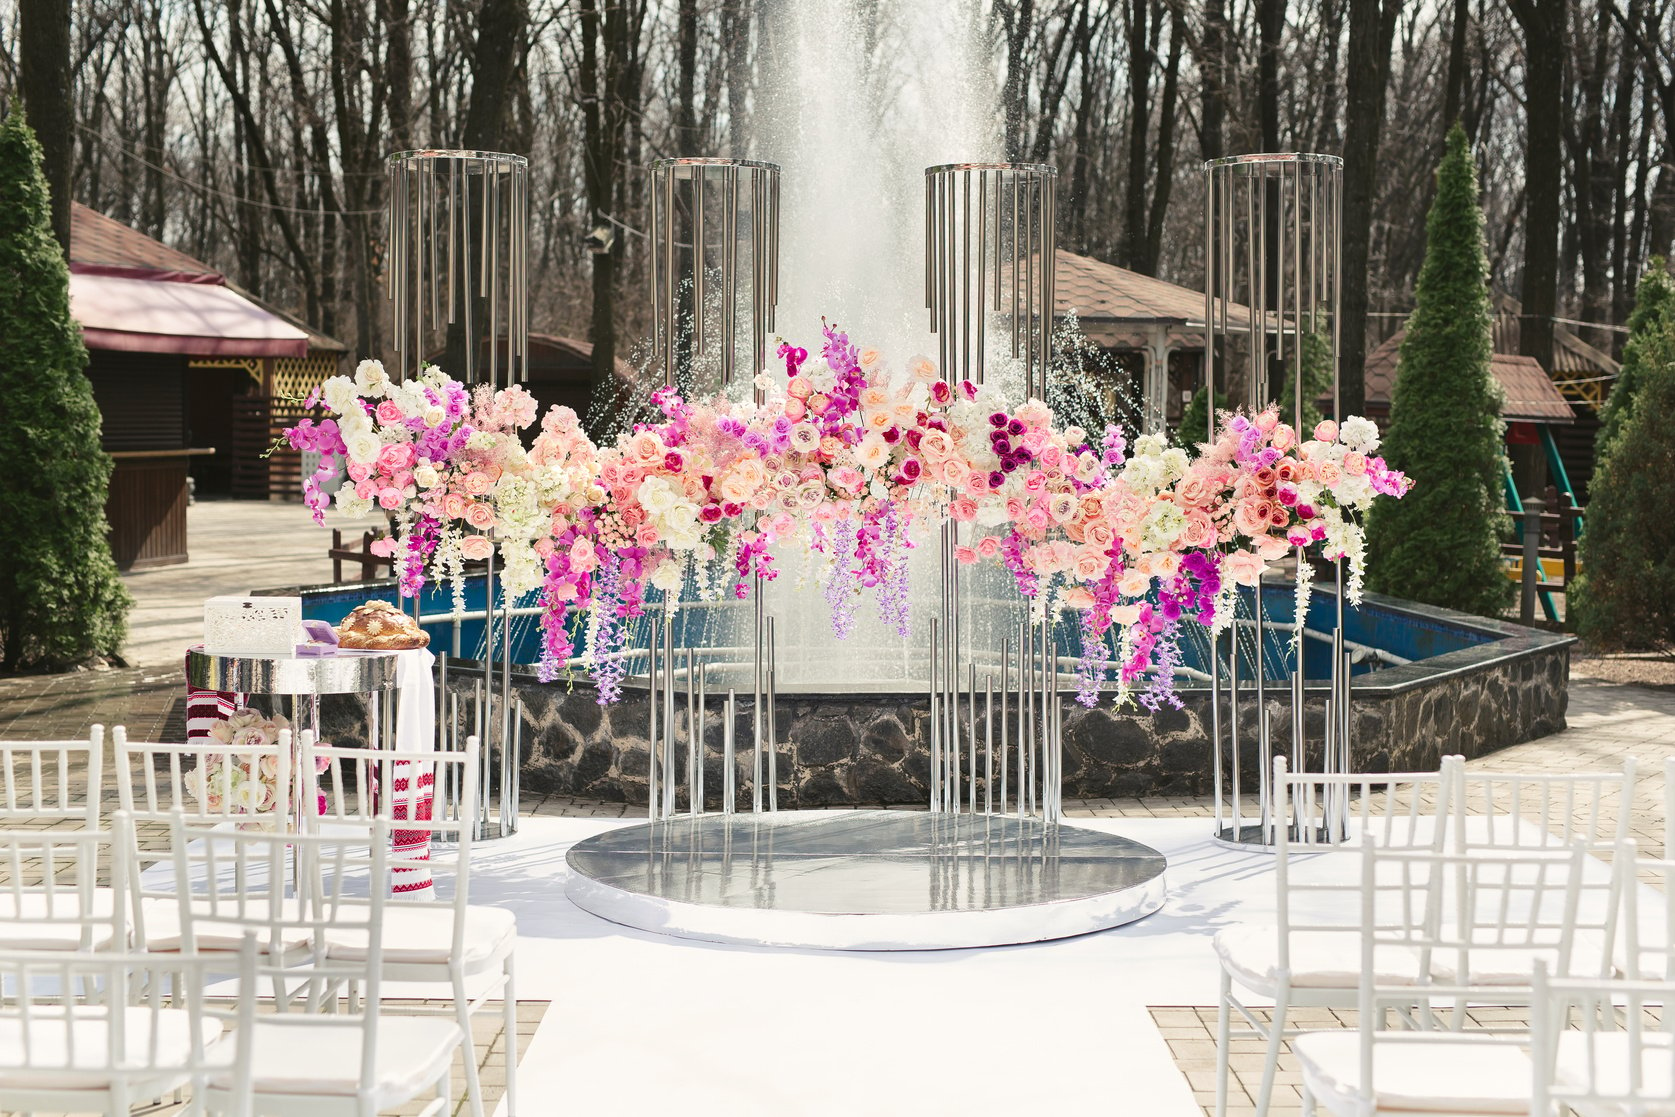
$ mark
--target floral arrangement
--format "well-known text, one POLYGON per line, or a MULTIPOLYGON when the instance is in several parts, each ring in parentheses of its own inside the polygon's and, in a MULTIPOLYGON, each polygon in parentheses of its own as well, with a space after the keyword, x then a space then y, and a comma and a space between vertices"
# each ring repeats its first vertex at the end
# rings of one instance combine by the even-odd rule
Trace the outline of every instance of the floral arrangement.
MULTIPOLYGON (((1107 632, 1118 628, 1116 675, 1119 702, 1150 676, 1138 700, 1152 708, 1172 702, 1184 623, 1219 629, 1231 623, 1235 587, 1257 585, 1269 564, 1296 548, 1347 561, 1351 601, 1360 598, 1364 551, 1359 515, 1380 495, 1400 497, 1410 482, 1376 456, 1377 427, 1361 417, 1320 424, 1306 442, 1270 408, 1256 415, 1224 414, 1216 438, 1195 456, 1153 434, 1129 442, 1115 425, 1097 433, 1058 424, 1045 402, 1007 400, 992 386, 949 382, 922 356, 897 369, 829 323, 818 356, 785 342, 778 346, 779 369, 758 374, 754 401, 717 396, 694 403, 665 388, 652 396, 659 420, 639 424, 608 446, 593 445, 569 408, 552 408, 526 451, 517 433, 534 422, 534 402, 519 388, 471 393, 434 368, 407 384, 392 384, 376 361, 325 383, 316 395, 336 416, 288 431, 292 446, 321 450, 324 465, 304 488, 317 517, 328 501, 318 486, 337 472, 333 455, 346 457, 349 478, 334 496, 339 509, 365 513, 375 505, 396 516, 403 593, 415 594, 427 575, 457 579, 460 559, 502 554, 507 593, 543 590, 543 677, 552 678, 573 655, 571 616, 585 615, 585 656, 604 703, 620 693, 626 620, 643 613, 648 592, 748 595, 754 582, 777 577, 776 556, 799 547, 818 561, 836 632, 846 636, 862 592, 871 591, 886 622, 907 635, 910 527, 953 521, 959 563, 1000 562, 1040 615, 1063 609, 1079 614, 1083 640, 1080 698, 1092 705, 1110 669, 1107 632)), ((1306 603, 1307 564, 1299 563, 1300 607, 1306 603)))
MULTIPOLYGON (((278 763, 276 754, 261 756, 252 763, 249 757, 207 752, 198 766, 182 777, 188 791, 212 814, 256 814, 274 811, 278 800, 278 763)), ((272 749, 278 745, 281 732, 290 728, 288 720, 281 716, 269 717, 255 710, 241 707, 211 728, 210 737, 224 748, 243 750, 272 749)))

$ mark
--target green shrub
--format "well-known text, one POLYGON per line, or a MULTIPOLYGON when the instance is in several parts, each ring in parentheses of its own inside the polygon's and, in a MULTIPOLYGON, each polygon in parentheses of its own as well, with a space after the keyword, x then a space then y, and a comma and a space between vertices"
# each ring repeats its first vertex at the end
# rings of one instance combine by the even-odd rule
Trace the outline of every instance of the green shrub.
POLYGON ((1601 425, 1596 435, 1596 460, 1604 457, 1608 443, 1618 434, 1631 410, 1635 396, 1639 388, 1645 359, 1642 350, 1660 323, 1675 320, 1675 279, 1667 269, 1663 258, 1654 256, 1648 262, 1648 269, 1637 286, 1636 301, 1628 321, 1629 337, 1625 344, 1622 366, 1600 413, 1601 425))
POLYGON ((1491 312, 1475 166, 1464 132, 1456 125, 1450 132, 1427 225, 1426 253, 1399 358, 1390 425, 1381 450, 1388 461, 1414 479, 1414 488, 1403 500, 1379 502, 1368 519, 1368 587, 1382 593, 1493 616, 1509 605, 1515 588, 1505 574, 1499 540, 1509 524, 1504 508, 1504 452, 1499 389, 1491 374, 1491 312))
POLYGON ((16 104, 0 124, 0 340, 0 494, 7 537, 0 555, 0 667, 9 670, 53 669, 119 653, 126 634, 126 614, 132 602, 117 573, 108 542, 105 508, 111 461, 100 445, 100 416, 84 371, 88 357, 69 307, 67 264, 50 226, 49 194, 41 168, 41 148, 16 104))
POLYGON ((1579 555, 1582 567, 1573 596, 1578 631, 1599 648, 1656 649, 1675 644, 1675 466, 1675 428, 1669 420, 1675 413, 1675 315, 1644 319, 1635 337, 1639 373, 1633 403, 1596 466, 1579 555))

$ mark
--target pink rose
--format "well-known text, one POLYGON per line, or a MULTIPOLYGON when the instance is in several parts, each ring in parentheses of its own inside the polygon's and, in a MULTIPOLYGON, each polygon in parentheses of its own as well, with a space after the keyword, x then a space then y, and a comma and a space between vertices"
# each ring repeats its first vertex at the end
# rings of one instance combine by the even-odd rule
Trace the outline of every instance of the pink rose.
POLYGON ((955 521, 966 522, 972 521, 976 518, 977 510, 975 502, 968 497, 963 496, 951 502, 949 509, 950 514, 955 521))
POLYGON ((1185 513, 1186 525, 1179 537, 1179 544, 1184 547, 1203 548, 1212 546, 1217 538, 1213 521, 1209 514, 1201 508, 1191 508, 1185 513))
POLYGON ((1000 548, 1000 540, 998 536, 985 536, 977 543, 977 548, 980 555, 985 558, 992 557, 998 553, 1000 548))
POLYGON ((584 539, 576 539, 571 546, 568 556, 571 567, 577 571, 590 572, 597 567, 598 560, 597 549, 591 541, 584 539))
POLYGON ((381 507, 387 510, 396 510, 402 507, 404 500, 403 494, 398 490, 392 487, 388 487, 381 490, 378 495, 378 502, 381 507))
POLYGON ((376 409, 376 417, 380 423, 390 426, 401 424, 404 420, 404 416, 400 407, 395 401, 386 399, 379 404, 376 409))
POLYGON ((1244 501, 1237 505, 1234 511, 1234 524, 1239 533, 1249 536, 1259 535, 1266 531, 1268 524, 1268 508, 1265 501, 1244 501))
POLYGON ((493 487, 493 481, 486 472, 475 470, 467 474, 464 481, 465 490, 472 495, 483 495, 489 492, 493 487))
POLYGON ((494 512, 491 505, 484 503, 471 503, 465 511, 465 520, 479 530, 489 530, 494 524, 494 512))
POLYGON ((369 479, 363 479, 356 482, 354 489, 356 496, 365 500, 372 500, 377 497, 379 488, 375 482, 369 479))
POLYGON ((363 462, 350 462, 347 468, 347 473, 350 480, 358 483, 369 478, 372 471, 371 464, 363 462))
POLYGON ((1249 551, 1240 549, 1229 553, 1224 557, 1222 567, 1223 574, 1239 585, 1252 586, 1258 585, 1265 565, 1257 555, 1249 551))
POLYGON ((1108 565, 1108 558, 1101 552, 1086 547, 1076 553, 1074 564, 1074 574, 1081 581, 1093 581, 1102 576, 1108 565))
POLYGON ((1255 418, 1255 425, 1266 434, 1272 434, 1279 422, 1277 412, 1271 409, 1264 411, 1255 418))
POLYGON ((1093 607, 1095 600, 1092 593, 1084 587, 1076 586, 1069 589, 1065 596, 1065 603, 1068 608, 1079 610, 1086 610, 1093 607))
POLYGON ((1352 451, 1345 454, 1341 464, 1344 474, 1352 477, 1366 474, 1368 463, 1365 455, 1359 452, 1352 451))
POLYGON ((1109 549, 1115 540, 1115 532, 1109 524, 1102 520, 1095 520, 1086 524, 1083 530, 1083 537, 1087 543, 1098 548, 1102 551, 1109 549))
POLYGON ((958 545, 954 551, 955 558, 960 564, 971 565, 976 564, 979 560, 979 553, 970 546, 958 545))
POLYGON ((1038 504, 1029 508, 1024 517, 1025 523, 1032 529, 1038 532, 1046 530, 1051 522, 1051 516, 1045 507, 1038 504))
POLYGON ((394 443, 385 446, 381 449, 376 459, 378 468, 381 472, 391 475, 410 468, 414 461, 414 452, 412 446, 406 443, 394 443))
POLYGON ((1314 438, 1321 442, 1333 442, 1338 436, 1338 425, 1330 419, 1321 421, 1315 428, 1313 434, 1314 438))
POLYGON ((1282 451, 1288 450, 1295 442, 1295 433, 1289 425, 1280 422, 1274 429, 1271 442, 1274 447, 1282 451))
POLYGON ((650 524, 642 524, 635 530, 635 538, 640 546, 649 547, 654 546, 658 541, 659 536, 656 528, 650 524))
POLYGON ((450 519, 459 519, 464 517, 469 503, 467 498, 462 494, 454 492, 449 492, 442 497, 442 507, 443 515, 450 519))
POLYGON ((783 414, 794 423, 802 420, 806 414, 807 408, 803 400, 795 396, 787 397, 783 407, 783 414))
POLYGON ((461 553, 466 560, 473 561, 485 560, 493 553, 494 547, 492 542, 484 536, 476 534, 463 536, 461 543, 461 553))

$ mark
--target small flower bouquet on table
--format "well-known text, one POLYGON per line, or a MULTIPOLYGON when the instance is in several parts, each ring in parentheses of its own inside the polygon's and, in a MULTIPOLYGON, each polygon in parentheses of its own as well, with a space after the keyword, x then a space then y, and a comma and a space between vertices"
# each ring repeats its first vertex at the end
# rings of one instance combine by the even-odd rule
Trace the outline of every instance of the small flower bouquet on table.
MULTIPOLYGON (((279 799, 277 754, 253 758, 247 750, 276 748, 282 731, 291 729, 289 721, 279 714, 270 717, 250 708, 240 707, 225 720, 218 722, 208 731, 212 741, 228 749, 242 751, 234 754, 206 752, 200 766, 182 777, 188 790, 210 814, 241 815, 268 815, 268 819, 253 820, 253 825, 264 825, 277 820, 275 812, 279 799)), ((316 811, 324 809, 317 800, 316 811)))

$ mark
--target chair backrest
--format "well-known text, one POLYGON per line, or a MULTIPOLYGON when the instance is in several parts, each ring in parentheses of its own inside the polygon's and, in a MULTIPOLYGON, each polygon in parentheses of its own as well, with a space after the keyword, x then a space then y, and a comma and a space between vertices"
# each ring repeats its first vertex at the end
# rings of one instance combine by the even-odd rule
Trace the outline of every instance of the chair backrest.
POLYGON ((1629 867, 1623 883, 1622 926, 1623 955, 1620 967, 1625 978, 1654 981, 1675 981, 1675 856, 1666 855, 1660 858, 1639 858, 1629 867), (1651 887, 1661 893, 1648 912, 1645 901, 1648 897, 1645 878, 1650 878, 1651 887))
POLYGON ((129 741, 122 725, 112 729, 114 767, 121 809, 138 822, 165 822, 176 811, 203 825, 214 825, 241 816, 254 816, 270 823, 290 819, 294 781, 291 776, 294 755, 290 730, 279 730, 276 739, 179 744, 129 741))
POLYGON ((1618 1114, 1622 1117, 1665 1117, 1675 1110, 1675 980, 1583 980, 1550 976, 1544 965, 1537 970, 1530 1042, 1534 1074, 1531 1114, 1558 1113, 1618 1114))
POLYGON ((1445 757, 1438 773, 1348 774, 1289 773, 1285 756, 1274 759, 1275 817, 1275 872, 1280 968, 1290 970, 1291 935, 1296 932, 1351 930, 1358 926, 1360 879, 1296 873, 1292 858, 1319 854, 1344 842, 1377 843, 1388 848, 1441 849, 1456 757, 1445 757), (1328 833, 1324 818, 1348 818, 1347 833, 1328 833))
MULTIPOLYGON (((342 747, 319 744, 306 729, 301 736, 300 781, 316 774, 323 811, 304 811, 305 824, 319 832, 343 832, 348 826, 363 830, 375 822, 384 822, 396 841, 387 863, 394 878, 426 874, 436 879, 436 898, 452 904, 455 915, 453 928, 455 957, 464 946, 464 913, 469 900, 470 854, 481 809, 479 775, 480 744, 475 736, 467 738, 464 750, 421 753, 397 749, 342 747)), ((401 884, 393 899, 402 900, 401 884)), ((314 794, 305 788, 303 798, 314 794)))
POLYGON ((376 1012, 345 1015, 336 999, 350 983, 358 983, 370 1005, 376 1006, 380 991, 383 950, 382 928, 388 890, 388 823, 375 819, 363 834, 285 834, 237 830, 200 831, 177 815, 171 822, 171 843, 182 948, 191 953, 209 937, 254 935, 260 951, 256 963, 257 977, 286 990, 275 1006, 280 1013, 329 1013, 327 1020, 361 1025, 367 1042, 362 1081, 371 1082, 377 1029, 376 1012), (296 860, 299 882, 292 897, 285 876, 289 851, 296 860))
POLYGON ((38 823, 81 826, 89 830, 97 830, 101 815, 104 727, 95 723, 84 740, 0 741, 0 823, 11 825, 38 823))
POLYGON ((1609 856, 1619 843, 1629 838, 1636 766, 1632 758, 1618 771, 1562 772, 1503 772, 1457 768, 1454 803, 1454 831, 1450 841, 1454 850, 1478 849, 1567 848, 1579 840, 1593 853, 1609 856))
POLYGON ((125 951, 128 945, 126 906, 122 901, 126 869, 117 835, 110 832, 18 829, 0 829, 0 950, 125 951), (108 865, 109 886, 101 888, 98 879, 108 865))
POLYGON ((1664 770, 1664 815, 1663 848, 1661 855, 1664 859, 1675 860, 1675 756, 1665 759, 1664 770))
POLYGON ((0 951, 0 1091, 9 1111, 85 1111, 90 1108, 126 1115, 133 1106, 184 1086, 200 1099, 210 1073, 233 1067, 232 1115, 246 1117, 250 1111, 250 1066, 248 1037, 255 1022, 255 942, 245 941, 232 962, 224 955, 212 965, 216 973, 234 972, 238 980, 233 1000, 211 1003, 203 993, 211 972, 208 960, 192 954, 154 955, 121 952, 87 955, 63 951, 0 951))

